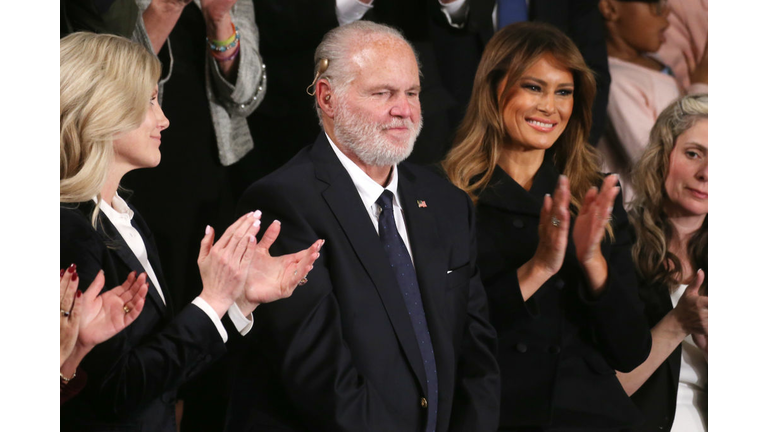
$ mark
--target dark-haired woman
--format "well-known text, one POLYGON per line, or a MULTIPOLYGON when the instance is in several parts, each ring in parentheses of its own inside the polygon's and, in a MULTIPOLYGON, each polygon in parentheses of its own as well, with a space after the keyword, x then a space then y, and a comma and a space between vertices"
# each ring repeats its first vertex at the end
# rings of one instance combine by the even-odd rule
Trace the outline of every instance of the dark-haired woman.
POLYGON ((600 174, 595 154, 587 142, 596 82, 575 45, 560 31, 543 23, 519 23, 504 28, 487 44, 474 83, 473 94, 455 146, 442 164, 452 182, 469 194, 477 204, 478 263, 489 300, 491 320, 498 332, 502 385, 500 429, 517 431, 616 430, 640 422, 640 415, 622 389, 613 370, 631 371, 647 358, 651 342, 637 290, 630 253, 631 237, 616 178, 600 174))

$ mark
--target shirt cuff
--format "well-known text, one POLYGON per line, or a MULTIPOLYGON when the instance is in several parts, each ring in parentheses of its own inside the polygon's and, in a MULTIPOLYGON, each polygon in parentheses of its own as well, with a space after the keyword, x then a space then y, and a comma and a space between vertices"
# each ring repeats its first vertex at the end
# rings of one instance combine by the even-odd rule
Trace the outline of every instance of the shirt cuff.
POLYGON ((246 317, 235 303, 233 303, 228 310, 228 314, 233 324, 240 334, 244 336, 249 333, 253 325, 253 315, 249 313, 249 317, 246 317))
POLYGON ((336 14, 339 25, 344 25, 361 19, 366 12, 373 7, 373 0, 370 5, 362 3, 358 0, 336 0, 336 14))
POLYGON ((451 3, 445 4, 444 5, 443 0, 439 0, 441 9, 446 16, 448 21, 448 24, 455 28, 463 28, 465 22, 467 17, 468 5, 465 0, 457 0, 451 3))
POLYGON ((226 343, 228 339, 227 333, 222 323, 214 309, 203 299, 200 297, 196 297, 192 302, 195 306, 199 307, 202 311, 206 313, 216 327, 223 340, 224 343, 226 343))

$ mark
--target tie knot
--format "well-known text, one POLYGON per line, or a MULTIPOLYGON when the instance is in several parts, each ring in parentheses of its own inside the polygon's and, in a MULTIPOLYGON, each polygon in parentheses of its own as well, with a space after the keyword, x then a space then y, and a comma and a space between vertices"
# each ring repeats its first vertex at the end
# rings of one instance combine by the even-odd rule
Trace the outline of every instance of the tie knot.
POLYGON ((383 209, 392 209, 393 197, 393 193, 389 190, 385 189, 377 200, 376 203, 383 209))

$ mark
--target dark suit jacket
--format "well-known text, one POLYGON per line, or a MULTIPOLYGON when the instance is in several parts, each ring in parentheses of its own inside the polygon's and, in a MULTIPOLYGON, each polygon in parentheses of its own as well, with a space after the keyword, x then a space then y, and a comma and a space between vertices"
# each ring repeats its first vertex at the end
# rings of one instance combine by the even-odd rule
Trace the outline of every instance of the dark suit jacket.
MULTIPOLYGON (((80 366, 88 373, 88 383, 83 391, 61 407, 61 431, 175 431, 175 396, 178 386, 225 353, 226 349, 220 335, 208 316, 196 306, 188 305, 176 314, 169 294, 165 291, 166 307, 148 277, 150 286, 144 308, 139 316, 132 324, 109 340, 95 347, 86 357, 80 366)), ((60 204, 60 265, 62 269, 75 262, 80 277, 79 288, 84 291, 90 284, 99 270, 103 268, 105 279, 104 291, 123 283, 131 271, 144 272, 142 266, 108 218, 100 214, 96 231, 89 222, 94 203, 87 202, 78 204, 60 204)), ((147 248, 148 258, 160 284, 166 287, 152 236, 140 215, 136 212, 131 222, 141 235, 147 248)), ((228 328, 234 328, 229 320, 228 328)))
POLYGON ((477 204, 478 224, 478 263, 489 300, 491 321, 499 337, 498 359, 501 371, 502 387, 500 427, 504 429, 520 426, 563 426, 619 428, 639 421, 639 414, 616 379, 614 370, 630 371, 645 360, 651 348, 651 336, 643 315, 630 253, 631 241, 628 220, 618 195, 613 212, 614 242, 604 241, 601 247, 609 266, 607 287, 598 299, 593 299, 576 258, 574 246, 569 242, 562 269, 527 300, 523 301, 517 278, 517 269, 533 256, 537 247, 539 217, 545 194, 554 192, 559 173, 549 160, 545 160, 535 177, 530 191, 526 191, 497 166, 488 187, 481 193, 477 204))
MULTIPOLYGON (((395 276, 375 230, 352 181, 322 134, 313 145, 303 150, 284 167, 250 187, 239 202, 239 212, 261 208, 264 227, 277 217, 283 224, 280 236, 272 249, 274 255, 303 249, 320 237, 327 240, 305 286, 299 287, 290 298, 258 307, 255 317, 255 338, 237 373, 237 384, 231 400, 226 431, 272 430, 319 431, 424 431, 427 412, 420 404, 427 385, 418 346, 395 276)), ((498 368, 494 358, 495 334, 487 319, 487 303, 475 264, 474 212, 467 196, 438 176, 406 163, 399 166, 399 186, 418 279, 435 354, 439 383, 437 431, 495 431, 498 417, 498 368), (419 208, 416 200, 426 201, 427 208, 419 208)))
MULTIPOLYGON (((645 416, 644 424, 629 429, 634 432, 649 431, 669 431, 672 426, 676 410, 677 396, 680 372, 682 351, 681 343, 667 358, 638 390, 631 396, 632 400, 645 416)), ((669 291, 665 287, 654 284, 642 283, 640 289, 640 295, 645 307, 645 313, 649 326, 653 327, 673 308, 669 291)))

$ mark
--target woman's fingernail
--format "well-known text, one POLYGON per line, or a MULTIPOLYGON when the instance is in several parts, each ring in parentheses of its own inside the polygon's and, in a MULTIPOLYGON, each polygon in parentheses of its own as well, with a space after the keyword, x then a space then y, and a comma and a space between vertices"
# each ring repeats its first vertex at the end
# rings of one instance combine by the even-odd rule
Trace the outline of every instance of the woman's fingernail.
POLYGON ((82 292, 79 290, 77 290, 76 295, 76 297, 79 297, 77 298, 81 297, 82 292))
POLYGON ((281 222, 279 220, 275 219, 274 222, 275 223, 279 225, 281 225, 281 222))
POLYGON ((205 235, 209 235, 211 231, 211 227, 208 225, 206 225, 205 231, 205 235))
POLYGON ((72 281, 76 281, 78 277, 78 276, 77 272, 74 272, 71 278, 72 281))
POLYGON ((546 196, 544 197, 550 197, 552 196, 548 193, 544 195, 546 196))
POLYGON ((256 210, 254 213, 254 215, 256 218, 260 218, 262 216, 262 212, 260 210, 256 210))
POLYGON ((256 227, 260 226, 261 222, 260 219, 256 219, 253 223, 252 225, 255 227, 256 227))
POLYGON ((249 243, 253 243, 255 241, 255 237, 251 235, 250 237, 249 235, 249 243))
POLYGON ((76 268, 76 266, 74 263, 70 265, 67 270, 70 274, 71 273, 75 272, 76 268))
POLYGON ((63 277, 64 273, 65 273, 66 269, 62 269, 60 272, 60 278, 63 277))

